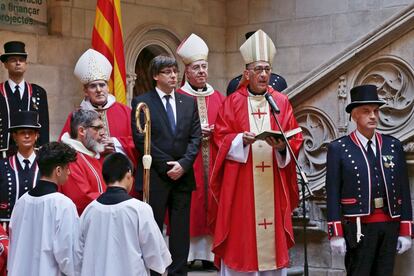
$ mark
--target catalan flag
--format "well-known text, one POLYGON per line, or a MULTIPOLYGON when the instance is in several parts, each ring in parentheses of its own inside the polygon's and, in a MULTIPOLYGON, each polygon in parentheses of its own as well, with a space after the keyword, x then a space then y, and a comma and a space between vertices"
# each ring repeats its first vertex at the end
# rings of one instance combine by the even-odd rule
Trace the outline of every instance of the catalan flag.
POLYGON ((110 92, 113 93, 117 101, 126 105, 126 74, 124 52, 121 19, 121 13, 120 0, 97 0, 96 17, 92 37, 92 48, 103 54, 110 61, 113 66, 113 69, 109 85, 110 92))

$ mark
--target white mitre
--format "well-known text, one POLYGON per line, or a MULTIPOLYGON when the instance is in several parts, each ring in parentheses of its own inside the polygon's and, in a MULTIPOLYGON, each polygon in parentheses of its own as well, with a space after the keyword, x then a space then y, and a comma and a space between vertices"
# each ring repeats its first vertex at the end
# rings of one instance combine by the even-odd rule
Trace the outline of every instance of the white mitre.
POLYGON ((266 33, 259 29, 243 43, 239 49, 245 62, 245 64, 249 64, 253 62, 259 61, 263 61, 268 62, 271 64, 276 53, 276 49, 274 43, 266 33))
POLYGON ((103 80, 107 81, 111 78, 112 66, 108 59, 104 55, 97 51, 92 49, 88 49, 79 59, 76 64, 74 71, 74 75, 79 79, 82 84, 86 84, 98 80, 103 80))
POLYGON ((182 59, 184 64, 187 65, 195 61, 200 60, 206 60, 207 62, 208 54, 209 50, 207 44, 204 42, 205 41, 195 34, 191 34, 188 38, 182 41, 182 43, 178 46, 177 51, 176 50, 178 56, 182 59))

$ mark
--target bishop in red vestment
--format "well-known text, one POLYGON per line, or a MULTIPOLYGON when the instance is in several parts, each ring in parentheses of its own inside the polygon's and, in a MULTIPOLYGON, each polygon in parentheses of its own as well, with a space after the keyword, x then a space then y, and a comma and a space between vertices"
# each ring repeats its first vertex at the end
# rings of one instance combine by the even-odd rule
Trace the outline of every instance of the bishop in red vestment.
MULTIPOLYGON (((255 139, 256 134, 269 129, 278 130, 276 122, 270 114, 271 110, 264 96, 265 92, 270 94, 281 111, 277 116, 284 131, 288 131, 298 127, 292 108, 287 97, 268 86, 272 60, 275 50, 273 43, 263 31, 259 30, 240 48, 246 64, 244 75, 248 82, 248 86, 243 86, 227 98, 219 112, 215 123, 214 140, 219 150, 212 170, 209 218, 209 224, 214 233, 213 251, 216 257, 216 265, 220 265, 225 275, 235 272, 275 271, 276 276, 289 264, 288 250, 294 243, 291 213, 298 203, 298 192, 295 165, 283 141, 271 138, 261 141, 255 139)), ((302 141, 300 132, 288 141, 296 155, 299 151, 302 141)))
POLYGON ((212 135, 216 118, 219 110, 225 98, 222 94, 207 83, 208 75, 208 47, 204 40, 195 34, 192 34, 183 41, 177 49, 177 53, 181 58, 185 65, 185 73, 184 78, 187 79, 182 87, 176 91, 192 96, 197 101, 198 113, 202 130, 202 142, 197 156, 193 165, 196 182, 196 190, 192 191, 192 196, 190 214, 190 249, 188 261, 199 260, 203 260, 203 267, 208 268, 213 265, 204 261, 213 261, 214 257, 211 251, 212 239, 207 224, 208 196, 210 169, 212 168, 212 158, 215 154, 215 147, 212 141, 212 135))
MULTIPOLYGON (((131 108, 120 103, 118 103, 113 95, 109 94, 108 80, 112 71, 112 66, 106 58, 98 52, 89 48, 79 59, 76 65, 74 73, 82 83, 85 97, 80 105, 79 109, 93 110, 97 111, 100 115, 105 127, 105 138, 102 143, 105 143, 105 151, 102 157, 107 153, 115 152, 120 152, 126 155, 133 162, 135 168, 137 163, 137 153, 133 141, 131 127, 131 108), (101 71, 97 70, 92 66, 99 66, 101 71)), ((61 132, 60 137, 66 132, 70 131, 70 121, 71 115, 70 113, 61 132)))

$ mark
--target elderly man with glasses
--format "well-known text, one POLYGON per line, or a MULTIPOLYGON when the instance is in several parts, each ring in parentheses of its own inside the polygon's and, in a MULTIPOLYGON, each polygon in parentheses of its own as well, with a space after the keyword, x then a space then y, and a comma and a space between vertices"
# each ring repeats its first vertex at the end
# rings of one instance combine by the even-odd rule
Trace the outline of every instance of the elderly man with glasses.
MULTIPOLYGON (((271 65, 276 49, 270 38, 262 31, 258 29, 240 48, 246 66, 244 77, 248 82, 247 86, 243 86, 227 97, 218 114, 215 125, 214 140, 218 148, 218 154, 213 167, 210 186, 212 194, 209 213, 209 222, 214 233, 213 251, 216 257, 216 265, 221 267, 221 275, 286 275, 286 268, 289 264, 288 249, 294 244, 291 217, 292 209, 297 206, 298 198, 295 165, 284 141, 270 137, 265 140, 257 140, 254 136, 266 130, 278 130, 277 124, 272 116, 270 107, 265 97, 266 93, 270 95, 279 107, 280 112, 277 116, 284 131, 288 131, 298 127, 292 108, 286 95, 279 93, 268 85, 271 71, 271 65)), ((302 143, 302 137, 299 132, 288 141, 296 155, 302 143)))
MULTIPOLYGON (((105 137, 101 140, 105 147, 101 157, 113 152, 119 152, 125 154, 136 166, 137 153, 136 153, 132 137, 132 132, 130 126, 130 119, 131 109, 127 106, 117 102, 114 96, 109 93, 109 89, 108 82, 110 78, 112 70, 112 66, 105 56, 98 52, 92 49, 88 49, 79 59, 74 70, 75 75, 83 85, 84 98, 80 105, 80 109, 90 110, 94 110, 98 112, 104 124, 105 137)), ((71 115, 69 115, 61 132, 61 136, 70 129, 70 125, 71 115)))
POLYGON ((61 192, 70 198, 75 204, 80 215, 88 204, 102 194, 106 189, 102 174, 102 165, 100 161, 100 154, 104 151, 105 147, 104 141, 105 137, 104 125, 97 112, 93 110, 86 110, 80 109, 72 113, 70 124, 70 132, 63 133, 62 142, 69 145, 77 151, 77 161, 69 164, 70 174, 67 181, 61 188, 61 192))
POLYGON ((185 66, 185 72, 184 76, 186 80, 183 86, 177 91, 194 97, 197 102, 198 113, 202 130, 202 143, 193 167, 196 180, 196 189, 192 194, 190 218, 190 237, 191 235, 190 251, 188 261, 194 264, 195 260, 201 260, 204 270, 214 269, 213 261, 214 257, 211 251, 212 239, 207 224, 207 220, 209 176, 213 156, 216 150, 211 138, 214 131, 214 126, 218 111, 224 101, 225 97, 218 91, 214 89, 211 85, 207 83, 208 73, 208 47, 204 40, 195 34, 191 34, 188 38, 185 39, 177 49, 177 53, 181 58, 185 66))

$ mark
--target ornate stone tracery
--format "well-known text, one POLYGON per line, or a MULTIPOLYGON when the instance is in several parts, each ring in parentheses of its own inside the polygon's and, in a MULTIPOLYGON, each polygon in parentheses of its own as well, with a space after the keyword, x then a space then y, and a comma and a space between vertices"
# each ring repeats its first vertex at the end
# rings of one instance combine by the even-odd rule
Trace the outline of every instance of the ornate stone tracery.
POLYGON ((412 117, 414 105, 414 72, 411 66, 399 57, 391 56, 383 56, 369 63, 358 73, 355 81, 355 85, 368 84, 373 84, 377 86, 380 99, 384 100, 386 104, 380 108, 380 120, 378 129, 385 133, 391 134, 399 131, 406 126, 412 117))
POLYGON ((327 146, 331 141, 337 137, 336 129, 334 125, 326 114, 322 111, 313 107, 302 107, 296 114, 297 121, 301 127, 304 140, 302 149, 301 149, 298 160, 308 177, 311 184, 311 188, 312 190, 321 188, 324 184, 324 178, 326 158, 327 146))
POLYGON ((339 103, 338 105, 339 111, 338 109, 339 118, 339 122, 338 129, 339 133, 341 136, 346 134, 347 133, 348 125, 348 117, 346 112, 345 111, 345 107, 347 103, 348 94, 347 91, 346 79, 346 75, 342 75, 339 79, 337 92, 338 94, 338 99, 339 103))

